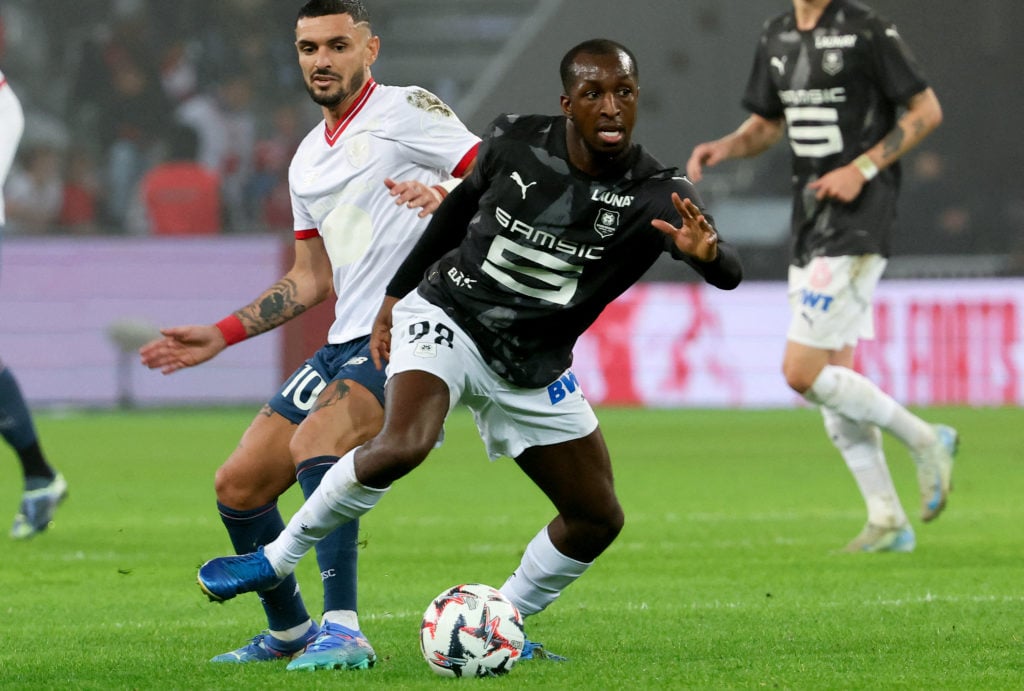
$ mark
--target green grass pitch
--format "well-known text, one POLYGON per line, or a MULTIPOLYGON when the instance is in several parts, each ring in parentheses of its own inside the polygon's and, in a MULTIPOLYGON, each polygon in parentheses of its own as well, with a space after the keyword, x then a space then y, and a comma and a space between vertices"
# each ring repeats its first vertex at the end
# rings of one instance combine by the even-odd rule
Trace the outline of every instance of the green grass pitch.
MULTIPOLYGON (((362 522, 361 621, 381 660, 367 672, 285 672, 284 663, 238 666, 209 664, 209 657, 240 645, 265 625, 257 599, 246 595, 224 604, 208 603, 194 582, 200 562, 231 551, 214 507, 213 473, 255 413, 255 408, 38 415, 37 423, 45 449, 69 480, 70 495, 49 531, 25 543, 7 539, 0 560, 0 689, 169 689, 452 688, 451 683, 492 688, 604 689, 688 688, 699 689, 1024 689, 1024 413, 1017 409, 942 408, 925 411, 928 418, 958 426, 963 439, 947 513, 930 525, 919 524, 913 465, 899 443, 885 438, 893 474, 918 535, 914 554, 849 555, 836 553, 862 526, 864 511, 852 479, 824 435, 819 414, 809 409, 765 411, 599 409, 613 460, 627 527, 594 567, 547 611, 528 620, 528 635, 570 658, 569 663, 523 662, 505 679, 449 681, 431 674, 418 651, 419 618, 433 595, 458 582, 479 581, 498 586, 515 566, 526 542, 552 517, 548 503, 508 459, 489 464, 468 414, 460 409, 448 423, 446 443, 416 473, 401 481, 362 522)), ((13 454, 1 447, 0 508, 5 534, 22 485, 13 454)), ((298 572, 311 612, 321 606, 315 559, 309 557, 298 572)), ((281 502, 286 518, 299 505, 295 487, 281 502)))

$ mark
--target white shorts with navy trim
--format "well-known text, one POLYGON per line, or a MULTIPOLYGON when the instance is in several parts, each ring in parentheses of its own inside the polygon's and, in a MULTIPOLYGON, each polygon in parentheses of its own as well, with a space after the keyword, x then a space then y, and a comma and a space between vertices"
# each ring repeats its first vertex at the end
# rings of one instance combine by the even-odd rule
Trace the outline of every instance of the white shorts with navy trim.
POLYGON ((546 387, 531 389, 518 387, 498 376, 485 362, 471 338, 441 309, 426 300, 414 291, 397 303, 393 312, 392 342, 388 371, 388 378, 405 371, 416 370, 431 373, 447 383, 450 395, 449 413, 460 401, 471 409, 488 454, 492 460, 505 456, 515 458, 530 447, 556 444, 587 436, 597 428, 598 421, 571 369, 546 387))

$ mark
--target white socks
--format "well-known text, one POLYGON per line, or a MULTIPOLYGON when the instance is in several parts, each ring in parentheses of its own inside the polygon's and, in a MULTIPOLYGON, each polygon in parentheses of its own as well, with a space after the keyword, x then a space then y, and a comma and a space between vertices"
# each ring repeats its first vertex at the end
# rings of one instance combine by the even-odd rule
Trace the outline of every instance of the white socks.
POLYGON ((356 480, 354 468, 355 449, 352 449, 324 474, 320 484, 290 520, 280 535, 264 547, 265 555, 279 576, 285 576, 293 572, 300 559, 312 549, 324 537, 340 525, 358 518, 372 509, 389 488, 380 489, 364 486, 356 480))
POLYGON ((930 425, 911 413, 864 376, 849 368, 827 364, 820 373, 804 396, 808 401, 825 407, 857 423, 869 423, 878 426, 894 435, 912 451, 920 451, 935 443, 935 432, 930 425))
POLYGON ((869 523, 886 528, 895 528, 907 524, 907 518, 897 495, 882 449, 881 433, 877 426, 866 423, 858 423, 822 406, 821 410, 829 437, 842 456, 853 476, 867 505, 869 523))
POLYGON ((520 565, 499 590, 516 606, 524 617, 541 611, 557 598, 561 592, 585 572, 592 563, 579 562, 564 555, 557 550, 551 541, 545 526, 531 541, 527 546, 520 565))

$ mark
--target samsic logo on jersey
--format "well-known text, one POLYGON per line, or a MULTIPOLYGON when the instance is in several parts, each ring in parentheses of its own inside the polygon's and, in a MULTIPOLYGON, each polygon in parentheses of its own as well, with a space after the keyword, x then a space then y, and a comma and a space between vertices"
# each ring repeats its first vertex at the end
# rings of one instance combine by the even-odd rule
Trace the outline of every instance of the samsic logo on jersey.
POLYGON ((618 211, 601 208, 594 223, 594 229, 602 238, 606 238, 614 234, 618 227, 620 218, 618 211))

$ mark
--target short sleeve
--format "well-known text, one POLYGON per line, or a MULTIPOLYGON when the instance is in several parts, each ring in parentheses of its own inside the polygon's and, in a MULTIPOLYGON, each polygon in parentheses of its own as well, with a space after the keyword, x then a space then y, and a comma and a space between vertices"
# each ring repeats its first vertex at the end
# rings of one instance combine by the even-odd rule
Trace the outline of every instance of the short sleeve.
POLYGON ((404 99, 396 104, 390 115, 392 119, 390 131, 395 133, 395 141, 409 152, 409 159, 425 167, 439 170, 449 175, 460 177, 475 157, 480 138, 468 130, 451 108, 435 95, 421 88, 414 87, 404 90, 404 99))

